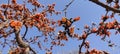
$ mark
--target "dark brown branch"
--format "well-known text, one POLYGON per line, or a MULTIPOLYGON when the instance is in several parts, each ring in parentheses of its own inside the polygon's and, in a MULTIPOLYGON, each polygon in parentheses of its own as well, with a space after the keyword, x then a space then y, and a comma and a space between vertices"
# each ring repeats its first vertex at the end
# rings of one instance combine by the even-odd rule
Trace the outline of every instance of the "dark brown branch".
POLYGON ((81 52, 82 48, 83 47, 88 36, 89 35, 92 33, 87 33, 85 40, 84 38, 81 45, 79 45, 79 54, 83 53, 81 52))
POLYGON ((86 39, 83 39, 82 43, 83 44, 79 45, 79 54, 83 53, 81 52, 82 48, 84 45, 86 39))
POLYGON ((38 54, 32 49, 29 45, 29 49, 34 53, 32 54, 38 54))
POLYGON ((26 30, 25 31, 24 35, 23 35, 22 39, 24 39, 27 33, 28 29, 27 25, 25 25, 26 30))
POLYGON ((116 13, 120 13, 120 10, 114 8, 107 5, 103 3, 98 0, 88 0, 98 5, 102 6, 102 7, 107 9, 116 13))
POLYGON ((6 35, 7 36, 13 33, 14 33, 14 29, 13 31, 12 29, 8 31, 6 35))
MULTIPOLYGON (((4 21, 8 20, 7 19, 7 11, 8 7, 6 8, 5 9, 4 14, 5 16, 4 21)), ((8 0, 8 6, 10 2, 10 1, 11 0, 8 0)))

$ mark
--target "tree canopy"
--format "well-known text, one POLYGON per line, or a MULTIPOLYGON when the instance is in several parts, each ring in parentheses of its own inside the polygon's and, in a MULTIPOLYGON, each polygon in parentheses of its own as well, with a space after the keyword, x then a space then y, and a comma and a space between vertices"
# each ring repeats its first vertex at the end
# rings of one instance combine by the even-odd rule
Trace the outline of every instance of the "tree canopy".
MULTIPOLYGON (((65 46, 67 45, 63 42, 67 42, 71 39, 75 39, 78 41, 80 41, 81 42, 76 44, 80 45, 77 47, 79 48, 78 52, 75 53, 80 54, 109 54, 109 52, 104 50, 100 50, 95 48, 91 49, 90 47, 92 44, 87 40, 90 36, 91 34, 95 34, 95 36, 97 36, 101 38, 101 41, 103 41, 107 42, 109 47, 118 46, 110 40, 107 40, 105 39, 111 37, 111 34, 114 33, 114 35, 119 34, 120 32, 120 24, 116 17, 116 13, 118 17, 120 12, 119 8, 120 8, 119 4, 119 0, 102 0, 104 1, 98 0, 88 0, 88 1, 101 7, 105 9, 105 13, 102 14, 105 14, 101 16, 98 23, 94 22, 89 25, 87 25, 81 26, 84 28, 81 33, 81 28, 73 25, 76 24, 82 19, 80 15, 73 17, 69 16, 67 11, 75 0, 72 0, 70 1, 66 4, 65 5, 64 9, 60 11, 56 10, 59 8, 55 8, 57 3, 54 3, 45 5, 40 2, 41 1, 35 0, 20 0, 22 1, 14 0, 7 0, 7 2, 5 3, 1 3, 0 6, 0 36, 1 40, 0 44, 1 48, 7 47, 9 48, 7 53, 10 54, 39 54, 38 52, 41 50, 45 50, 46 54, 53 54, 52 51, 54 51, 53 48, 59 46, 65 46), (38 31, 40 35, 36 35, 35 33, 37 32, 32 32, 32 35, 34 36, 28 35, 27 35, 29 31, 34 31, 29 29, 35 28, 33 29, 37 31, 38 31), (59 19, 55 19, 54 16, 59 16, 60 14, 61 16, 61 18, 59 19), (53 15, 53 18, 50 17, 52 17, 53 15), (48 44, 45 44, 46 43, 48 44)), ((94 11, 94 8, 93 10, 90 11, 94 11)), ((78 5, 80 5, 79 3, 78 5)), ((93 17, 92 19, 94 19, 93 17)))

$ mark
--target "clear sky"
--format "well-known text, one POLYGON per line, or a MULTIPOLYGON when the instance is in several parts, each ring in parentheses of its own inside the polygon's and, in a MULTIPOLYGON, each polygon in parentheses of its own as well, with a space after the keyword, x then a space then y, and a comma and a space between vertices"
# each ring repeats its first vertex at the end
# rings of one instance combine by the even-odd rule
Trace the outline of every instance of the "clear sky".
MULTIPOLYGON (((82 33, 84 26, 84 25, 88 24, 86 25, 90 25, 93 23, 91 22, 99 23, 100 21, 100 17, 105 14, 105 9, 87 0, 75 0, 67 10, 67 16, 68 18, 80 16, 81 18, 82 19, 78 22, 74 23, 74 25, 76 28, 80 28, 80 31, 76 31, 76 33, 82 34, 82 33)), ((110 54, 119 54, 120 52, 120 48, 118 47, 112 47, 114 48, 108 47, 108 46, 107 42, 101 41, 101 37, 100 36, 96 36, 96 34, 94 34, 90 35, 87 39, 90 43, 90 49, 96 48, 96 49, 100 50, 104 50, 110 52, 110 54)), ((81 41, 77 41, 76 39, 71 39, 70 37, 69 41, 65 42, 64 41, 65 45, 64 47, 60 47, 58 46, 53 48, 53 54, 64 54, 78 51, 78 45, 81 44, 81 41)), ((55 3, 56 5, 55 9, 59 11, 62 11, 65 7, 65 5, 69 3, 71 0, 39 0, 40 2, 41 3, 46 5, 49 4, 55 3)), ((115 32, 111 31, 113 32, 110 38, 107 37, 108 41, 109 39, 113 42, 118 45, 120 45, 120 42, 119 44, 120 40, 118 39, 120 39, 119 35, 114 35, 113 33, 115 32)), ((28 33, 27 36, 38 35, 39 32, 36 31, 35 28, 31 28, 28 33)), ((64 16, 63 14, 65 13, 60 14, 62 15, 54 16, 50 16, 50 17, 55 19, 58 20, 56 19, 60 19, 64 16)), ((8 0, 0 0, 0 4, 3 3, 4 3, 8 0)), ((40 50, 39 54, 44 54, 44 50, 40 50)), ((1 47, 0 49, 2 50, 1 47)), ((19 3, 19 0, 18 1, 19 3)))

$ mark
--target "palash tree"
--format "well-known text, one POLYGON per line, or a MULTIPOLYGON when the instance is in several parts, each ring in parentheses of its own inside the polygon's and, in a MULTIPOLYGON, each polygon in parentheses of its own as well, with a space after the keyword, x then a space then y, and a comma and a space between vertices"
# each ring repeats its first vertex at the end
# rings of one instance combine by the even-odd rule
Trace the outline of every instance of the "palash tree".
MULTIPOLYGON (((37 36, 33 38, 32 38, 29 40, 25 39, 26 33, 27 35, 28 28, 33 27, 39 28, 37 29, 42 32, 44 36, 46 36, 50 33, 54 32, 54 24, 57 23, 51 20, 46 17, 47 13, 50 13, 52 16, 52 13, 59 14, 59 12, 56 12, 54 9, 55 4, 49 5, 48 4, 47 8, 44 8, 44 6, 40 4, 37 0, 30 0, 22 1, 25 3, 21 4, 18 4, 16 0, 8 0, 8 3, 6 4, 1 4, 0 16, 1 16, 0 32, 1 38, 5 38, 5 39, 11 35, 11 34, 15 34, 13 38, 15 39, 9 41, 13 44, 9 46, 11 47, 11 49, 9 53, 10 54, 28 54, 30 50, 31 51, 32 51, 33 54, 37 54, 36 53, 30 46, 29 43, 32 42, 36 42, 40 48, 40 42, 39 42, 36 40, 40 37, 38 36, 37 36), (36 8, 34 8, 30 11, 31 10, 26 7, 26 3, 30 3, 36 8), (20 32, 22 26, 25 26, 26 30, 23 36, 22 34, 21 36, 20 32), (36 12, 38 8, 43 8, 43 11, 42 11, 38 13, 36 13, 36 12), (17 46, 14 46, 15 45, 17 46)), ((3 46, 3 47, 7 44, 8 44, 6 40, 3 44, 2 42, 3 46)))
MULTIPOLYGON (((89 1, 94 3, 106 9, 106 14, 101 17, 101 21, 98 25, 94 23, 93 22, 91 26, 87 25, 84 26, 84 30, 82 34, 83 35, 76 34, 74 31, 75 28, 77 28, 73 26, 73 23, 79 21, 80 19, 80 17, 79 16, 74 18, 70 18, 70 19, 66 17, 66 11, 70 5, 75 1, 73 0, 68 4, 67 4, 65 9, 63 11, 65 12, 65 16, 63 17, 59 20, 50 19, 47 15, 49 15, 50 13, 51 16, 55 14, 57 14, 55 15, 62 14, 54 9, 55 5, 53 2, 53 4, 49 4, 46 6, 45 6, 36 0, 24 0, 22 4, 17 3, 17 0, 8 0, 8 3, 6 4, 0 4, 0 38, 1 38, 5 39, 3 41, 5 42, 0 43, 4 48, 7 44, 10 47, 9 54, 37 54, 37 53, 30 45, 31 43, 36 45, 37 44, 40 49, 43 47, 40 42, 40 38, 42 37, 46 38, 44 40, 44 42, 50 42, 51 44, 51 46, 47 48, 43 49, 47 51, 46 54, 52 54, 51 49, 52 51, 53 46, 66 46, 61 42, 64 41, 68 41, 70 37, 71 38, 75 38, 83 42, 78 46, 79 48, 79 54, 110 54, 107 52, 102 50, 92 49, 88 49, 90 48, 90 44, 89 41, 86 40, 89 35, 94 33, 103 38, 100 39, 105 40, 106 37, 110 37, 111 33, 110 30, 114 29, 116 31, 115 34, 119 34, 120 30, 120 26, 119 23, 114 16, 115 14, 119 14, 120 13, 119 6, 119 0, 106 0, 103 2, 102 2, 99 0, 89 0, 89 1), (29 38, 25 38, 28 31, 28 28, 32 28, 33 27, 37 28, 37 30, 41 32, 41 36, 36 36, 29 38), (63 30, 59 30, 58 33, 59 34, 54 34, 58 31, 54 30, 58 28, 59 27, 65 28, 63 30), (22 27, 24 27, 25 31, 24 34, 21 34, 22 27), (28 2, 33 8, 27 7, 28 2), (109 22, 106 21, 109 19, 114 19, 113 21, 109 22), (85 47, 86 51, 84 52, 82 52, 83 47, 85 47), (41 11, 39 10, 37 9, 41 9, 41 11), (112 12, 112 13, 110 12, 111 10, 112 12), (12 38, 12 39, 9 38, 13 37, 12 38), (9 43, 10 41, 10 45, 9 43), (114 5, 111 5, 112 4, 114 5)), ((109 44, 110 47, 114 45, 115 44, 109 44)), ((111 43, 111 41, 108 41, 108 43, 111 43)))

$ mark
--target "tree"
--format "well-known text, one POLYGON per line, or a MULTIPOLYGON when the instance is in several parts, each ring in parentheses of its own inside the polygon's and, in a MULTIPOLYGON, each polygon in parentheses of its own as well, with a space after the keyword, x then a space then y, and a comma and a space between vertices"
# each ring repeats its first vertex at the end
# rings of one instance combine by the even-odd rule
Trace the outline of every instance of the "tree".
MULTIPOLYGON (((46 6, 40 3, 39 1, 35 0, 23 0, 22 3, 23 4, 17 2, 17 0, 8 0, 7 4, 1 4, 0 7, 0 38, 3 39, 1 43, 0 43, 2 47, 6 47, 6 45, 9 46, 10 49, 8 53, 11 54, 37 54, 36 50, 32 47, 31 48, 32 43, 33 45, 37 45, 40 49, 48 51, 45 53, 48 54, 52 54, 51 50, 55 47, 53 46, 65 46, 63 42, 62 44, 62 41, 67 41, 71 38, 79 39, 77 40, 82 42, 79 46, 79 52, 77 53, 81 54, 85 53, 86 54, 109 54, 109 53, 103 50, 92 49, 88 49, 90 48, 90 44, 89 41, 87 41, 88 36, 90 36, 90 34, 95 34, 102 37, 101 40, 102 40, 106 41, 105 38, 110 37, 111 33, 110 30, 115 30, 115 34, 119 34, 120 30, 120 26, 119 23, 114 16, 115 14, 119 14, 120 10, 119 9, 119 0, 106 0, 102 2, 103 1, 97 0, 89 0, 89 1, 94 3, 104 8, 105 8, 106 12, 101 18, 101 21, 98 25, 94 23, 93 22, 91 26, 87 25, 84 26, 84 30, 82 34, 80 35, 75 33, 75 29, 79 30, 81 29, 74 26, 73 25, 76 21, 76 23, 80 20, 80 16, 79 16, 72 18, 67 18, 67 12, 66 12, 68 8, 75 0, 70 1, 63 10, 64 14, 65 13, 64 17, 63 17, 59 20, 49 18, 48 15, 52 16, 54 15, 58 16, 56 15, 63 14, 60 12, 55 10, 55 5, 57 4, 49 4, 46 6), (27 36, 27 31, 28 33, 29 28, 36 28, 38 29, 35 29, 39 31, 41 35, 39 36, 34 35, 33 37, 29 36, 27 36), (50 42, 50 47, 46 47, 43 49, 41 48, 45 47, 41 45, 41 40, 40 38, 45 38, 43 39, 42 39, 44 43, 50 42), (64 29, 62 30, 58 30, 58 33, 56 29, 60 27, 64 29), (114 19, 110 22, 106 21, 109 19, 114 19), (85 50, 85 52, 82 52, 83 47, 85 50), (25 29, 25 32, 21 32, 23 28, 24 31, 25 29), (26 6, 29 5, 28 4, 32 6, 30 7, 26 6), (102 3, 105 2, 107 3, 102 3), (56 34, 57 33, 59 34, 56 34)), ((110 47, 114 46, 116 44, 111 43, 110 39, 108 42, 108 43, 110 47)), ((39 51, 38 48, 37 51, 39 51)))

